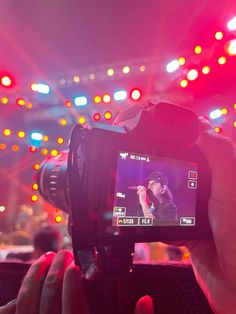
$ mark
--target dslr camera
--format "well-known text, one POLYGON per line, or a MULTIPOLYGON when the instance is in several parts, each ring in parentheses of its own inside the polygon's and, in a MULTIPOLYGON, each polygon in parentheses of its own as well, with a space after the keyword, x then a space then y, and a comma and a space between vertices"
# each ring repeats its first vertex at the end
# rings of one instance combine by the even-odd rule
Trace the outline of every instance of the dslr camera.
MULTIPOLYGON (((211 175, 206 159, 196 145, 199 131, 199 124, 198 117, 192 110, 166 102, 156 104, 149 102, 143 105, 131 107, 122 112, 117 118, 113 125, 98 124, 74 127, 71 134, 68 151, 61 152, 58 156, 48 158, 42 163, 38 177, 39 188, 42 196, 54 206, 69 213, 73 247, 76 263, 81 266, 85 278, 94 283, 97 272, 102 279, 103 295, 106 305, 103 309, 110 306, 108 311, 115 313, 114 304, 118 290, 111 292, 115 280, 117 284, 117 274, 122 277, 131 272, 133 251, 135 242, 180 241, 207 238, 211 237, 207 210, 211 184, 211 175), (140 197, 140 189, 145 191, 140 197)), ((126 313, 126 309, 119 309, 116 313, 126 313)))

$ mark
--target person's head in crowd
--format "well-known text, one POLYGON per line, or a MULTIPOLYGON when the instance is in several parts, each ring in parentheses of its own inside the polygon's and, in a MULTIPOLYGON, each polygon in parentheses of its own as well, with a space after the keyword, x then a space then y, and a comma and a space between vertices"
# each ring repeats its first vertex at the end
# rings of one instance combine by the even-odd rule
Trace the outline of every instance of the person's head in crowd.
POLYGON ((48 225, 48 226, 43 227, 36 232, 33 239, 34 249, 33 257, 36 258, 40 257, 43 254, 50 251, 54 252, 58 252, 62 247, 63 243, 62 238, 60 231, 56 228, 52 226, 48 225))

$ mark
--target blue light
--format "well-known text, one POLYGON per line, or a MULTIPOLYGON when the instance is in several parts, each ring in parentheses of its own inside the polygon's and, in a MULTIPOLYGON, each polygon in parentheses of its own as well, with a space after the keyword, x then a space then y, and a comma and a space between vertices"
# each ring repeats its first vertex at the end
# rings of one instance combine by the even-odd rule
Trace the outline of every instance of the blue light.
POLYGON ((75 106, 86 106, 88 104, 88 100, 87 97, 83 96, 78 96, 74 98, 74 102, 75 106))
POLYGON ((127 97, 127 92, 124 90, 119 90, 115 92, 114 95, 114 100, 118 101, 125 100, 127 97))
POLYGON ((43 137, 43 134, 39 132, 32 132, 30 136, 33 141, 42 141, 43 137))
POLYGON ((209 115, 212 120, 220 118, 222 115, 222 111, 220 109, 216 109, 212 111, 211 111, 209 115))

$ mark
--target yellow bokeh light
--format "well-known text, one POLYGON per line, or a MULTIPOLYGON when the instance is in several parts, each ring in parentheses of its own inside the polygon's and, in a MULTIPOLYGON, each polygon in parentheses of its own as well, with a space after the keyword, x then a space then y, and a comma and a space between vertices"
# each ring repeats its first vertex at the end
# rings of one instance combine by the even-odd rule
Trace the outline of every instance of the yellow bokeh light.
POLYGON ((94 98, 94 103, 98 103, 97 104, 101 102, 102 100, 102 98, 98 95, 97 94, 94 98))
POLYGON ((32 186, 33 191, 34 190, 38 190, 38 184, 36 183, 35 182, 32 186))
POLYGON ((43 136, 43 141, 46 142, 50 141, 49 140, 49 137, 46 135, 43 136))
POLYGON ((225 64, 227 60, 226 61, 226 57, 223 56, 219 57, 218 62, 221 66, 222 65, 225 64))
POLYGON ((202 50, 202 47, 200 45, 196 45, 198 46, 195 46, 194 50, 195 54, 201 54, 202 50))
POLYGON ((215 37, 218 41, 219 40, 223 39, 223 33, 219 31, 215 33, 215 37))
POLYGON ((234 109, 236 109, 236 103, 233 105, 234 109))
POLYGON ((59 144, 63 144, 64 143, 64 139, 62 137, 58 137, 57 140, 58 145, 59 144))
POLYGON ((111 100, 111 96, 109 94, 105 94, 103 97, 103 102, 105 103, 109 103, 111 100))
POLYGON ((17 134, 18 137, 20 138, 24 138, 25 136, 26 135, 24 131, 19 131, 17 134))
POLYGON ((113 76, 115 73, 114 69, 110 68, 108 69, 107 70, 107 75, 109 76, 113 76))
POLYGON ((38 170, 40 169, 40 164, 39 163, 35 163, 33 166, 33 169, 37 171, 38 170))
POLYGON ((112 113, 108 111, 104 113, 104 117, 107 121, 108 120, 112 118, 112 113))
POLYGON ((186 88, 188 85, 188 81, 186 79, 182 79, 184 80, 181 80, 180 85, 182 88, 186 88))
POLYGON ((45 148, 44 147, 41 151, 42 156, 43 155, 47 155, 48 154, 48 150, 45 148))
POLYGON ((61 118, 59 121, 59 124, 63 126, 66 126, 67 124, 67 120, 65 118, 61 118))
POLYGON ((50 156, 57 156, 58 155, 58 151, 56 149, 52 149, 54 150, 51 150, 50 154, 52 155, 50 156))
POLYGON ((131 73, 130 72, 131 70, 129 66, 125 66, 122 68, 122 72, 125 74, 131 73))
POLYGON ((55 222, 57 223, 61 223, 63 219, 62 216, 58 215, 55 217, 55 222))
POLYGON ((76 83, 79 83, 80 81, 80 77, 76 75, 73 77, 73 81, 76 83))
POLYGON ((222 108, 221 111, 223 115, 226 115, 228 113, 228 109, 226 108, 222 108))
POLYGON ((27 108, 30 109, 34 106, 33 105, 31 102, 28 102, 26 105, 27 108))
POLYGON ((236 120, 233 125, 234 125, 235 128, 236 126, 236 120))
POLYGON ((36 202, 38 199, 38 197, 35 193, 33 196, 32 194, 31 200, 32 202, 36 202))
POLYGON ((5 136, 10 136, 11 134, 11 130, 9 129, 5 129, 4 128, 3 133, 5 136))
POLYGON ((7 97, 2 97, 1 101, 3 104, 7 104, 9 101, 7 97))
POLYGON ((210 67, 208 66, 204 66, 202 69, 202 73, 206 75, 210 73, 210 67))
POLYGON ((78 123, 80 124, 84 124, 86 121, 85 117, 81 116, 78 118, 78 123))
POLYGON ((5 150, 6 148, 7 147, 5 143, 0 143, 0 150, 5 150))
POLYGON ((186 63, 186 59, 184 57, 180 57, 178 60, 179 65, 181 66, 185 64, 186 63))

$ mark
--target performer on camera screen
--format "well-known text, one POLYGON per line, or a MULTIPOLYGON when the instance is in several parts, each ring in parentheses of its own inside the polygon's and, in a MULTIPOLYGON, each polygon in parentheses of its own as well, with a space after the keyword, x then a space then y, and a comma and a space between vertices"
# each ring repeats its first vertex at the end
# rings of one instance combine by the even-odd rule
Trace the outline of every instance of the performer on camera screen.
POLYGON ((154 171, 149 177, 147 181, 146 187, 141 185, 137 187, 138 189, 137 193, 144 217, 148 217, 153 218, 153 224, 157 223, 160 221, 177 221, 177 209, 176 205, 172 202, 172 195, 169 189, 168 184, 168 179, 162 172, 154 171))

